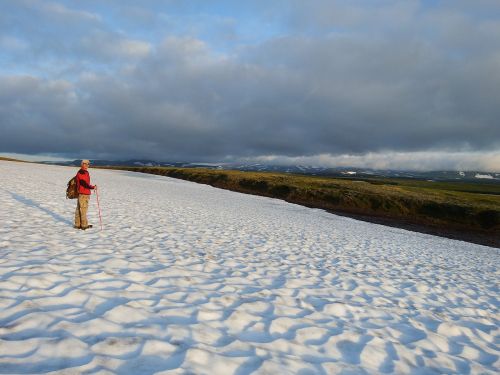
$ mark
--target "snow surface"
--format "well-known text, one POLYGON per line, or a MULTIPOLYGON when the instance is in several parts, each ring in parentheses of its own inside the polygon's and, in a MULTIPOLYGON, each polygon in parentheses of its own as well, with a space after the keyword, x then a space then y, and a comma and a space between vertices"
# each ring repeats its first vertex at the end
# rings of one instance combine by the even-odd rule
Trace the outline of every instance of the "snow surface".
MULTIPOLYGON (((272 199, 241 194, 169 178, 119 171, 91 170, 92 181, 100 186, 100 200, 105 230, 79 231, 71 228, 75 202, 64 198, 66 183, 76 172, 76 168, 5 162, 0 164, 0 373, 41 373, 55 371, 65 374, 97 373, 142 374, 158 373, 201 374, 362 374, 369 373, 458 374, 495 374, 500 370, 499 281, 500 250, 358 221, 272 199)), ((89 221, 98 227, 96 200, 92 196, 89 221)))
POLYGON ((475 178, 484 179, 493 179, 494 177, 492 175, 488 174, 477 174, 476 173, 475 178))

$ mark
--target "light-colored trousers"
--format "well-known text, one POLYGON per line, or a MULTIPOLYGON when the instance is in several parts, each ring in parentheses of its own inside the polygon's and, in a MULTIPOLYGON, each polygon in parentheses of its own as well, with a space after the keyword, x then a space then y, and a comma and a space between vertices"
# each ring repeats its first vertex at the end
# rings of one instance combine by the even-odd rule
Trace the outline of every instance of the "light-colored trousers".
POLYGON ((86 228, 88 225, 87 214, 90 195, 80 194, 79 193, 77 206, 75 212, 75 226, 78 227, 86 228))

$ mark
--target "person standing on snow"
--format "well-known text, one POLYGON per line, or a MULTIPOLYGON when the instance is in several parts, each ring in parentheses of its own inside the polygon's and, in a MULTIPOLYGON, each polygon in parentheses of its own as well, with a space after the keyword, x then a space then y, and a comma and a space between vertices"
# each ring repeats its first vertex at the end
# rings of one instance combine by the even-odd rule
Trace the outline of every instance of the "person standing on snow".
POLYGON ((74 229, 80 229, 85 230, 93 226, 88 224, 87 213, 91 190, 97 189, 97 185, 90 185, 90 176, 88 170, 90 164, 89 160, 84 159, 81 163, 81 168, 78 172, 76 176, 76 182, 78 194, 78 200, 76 209, 75 214, 75 220, 74 229))

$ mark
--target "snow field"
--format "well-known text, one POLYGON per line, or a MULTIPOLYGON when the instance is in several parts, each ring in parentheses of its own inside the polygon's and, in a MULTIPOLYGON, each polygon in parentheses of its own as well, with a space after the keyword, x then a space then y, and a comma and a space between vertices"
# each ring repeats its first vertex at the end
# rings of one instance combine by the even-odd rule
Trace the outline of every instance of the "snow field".
POLYGON ((494 374, 500 372, 499 249, 362 222, 268 198, 250 196, 169 178, 115 171, 90 170, 92 182, 97 183, 105 230, 100 231, 95 196, 91 199, 89 221, 95 228, 84 232, 71 228, 76 201, 64 199, 65 184, 77 171, 73 168, 6 162, 0 164, 0 373, 120 373, 272 374, 285 373, 316 374, 412 373, 423 374, 494 374))

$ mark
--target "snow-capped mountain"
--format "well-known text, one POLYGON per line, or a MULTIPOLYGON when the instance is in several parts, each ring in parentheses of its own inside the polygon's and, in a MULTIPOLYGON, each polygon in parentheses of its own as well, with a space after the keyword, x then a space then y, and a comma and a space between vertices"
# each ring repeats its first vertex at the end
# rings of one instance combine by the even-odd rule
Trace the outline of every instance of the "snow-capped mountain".
MULTIPOLYGON (((289 173, 322 176, 353 178, 385 177, 390 178, 402 178, 437 181, 461 181, 485 183, 500 183, 500 173, 487 172, 483 171, 434 171, 426 172, 391 170, 375 170, 364 168, 333 168, 298 165, 285 166, 279 165, 269 165, 257 163, 207 163, 175 162, 161 162, 150 160, 131 159, 123 161, 101 160, 93 160, 91 161, 94 166, 129 166, 136 167, 140 166, 153 167, 158 166, 188 168, 204 168, 228 170, 289 173)), ((80 160, 65 162, 46 162, 47 164, 79 166, 80 160)))

